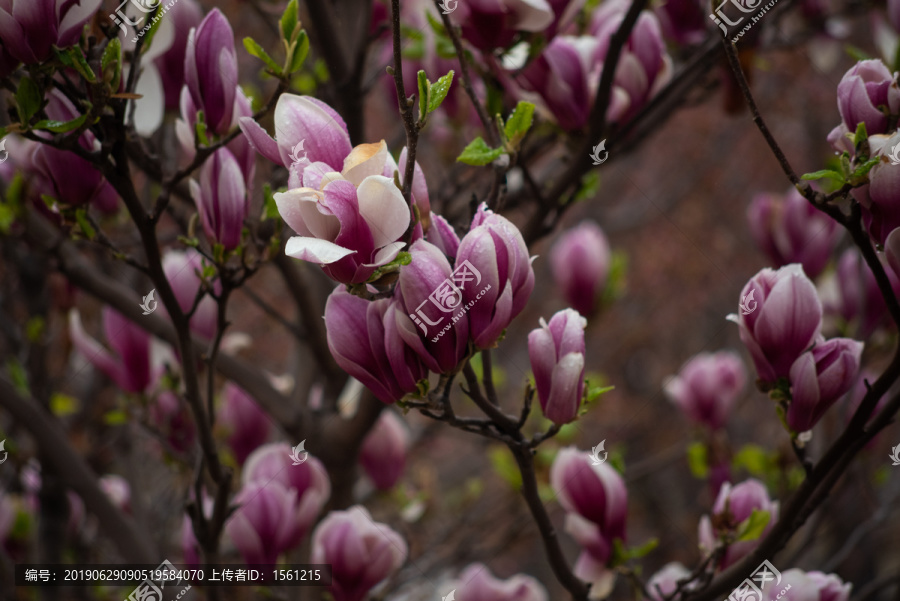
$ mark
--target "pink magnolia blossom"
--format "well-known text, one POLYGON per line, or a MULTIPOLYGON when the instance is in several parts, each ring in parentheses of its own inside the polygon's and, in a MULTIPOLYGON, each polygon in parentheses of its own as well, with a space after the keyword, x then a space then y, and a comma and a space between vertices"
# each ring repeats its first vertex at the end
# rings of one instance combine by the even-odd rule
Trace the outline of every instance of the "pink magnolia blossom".
POLYGON ((559 426, 576 419, 582 397, 584 385, 585 357, 584 329, 587 321, 573 309, 566 309, 555 314, 548 323, 541 318, 541 327, 534 330, 528 336, 529 354, 538 395, 545 416, 559 426))
MULTIPOLYGON (((721 487, 712 512, 716 518, 716 524, 726 525, 714 527, 713 522, 708 515, 703 516, 699 524, 699 539, 701 547, 708 552, 714 548, 717 538, 727 531, 732 531, 751 516, 754 510, 769 512, 769 520, 762 533, 761 538, 771 529, 778 518, 779 502, 771 500, 764 484, 752 478, 736 485, 726 483, 721 487)), ((732 543, 727 549, 721 560, 720 568, 725 569, 749 553, 759 544, 760 539, 732 543)))

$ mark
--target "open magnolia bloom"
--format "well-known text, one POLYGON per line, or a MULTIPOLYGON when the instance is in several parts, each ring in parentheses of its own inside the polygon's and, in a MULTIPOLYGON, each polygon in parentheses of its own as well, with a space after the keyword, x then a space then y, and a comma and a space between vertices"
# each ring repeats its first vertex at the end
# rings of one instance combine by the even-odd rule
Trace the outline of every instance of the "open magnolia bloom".
POLYGON ((401 193, 391 178, 384 176, 385 167, 392 164, 385 142, 356 146, 345 159, 341 173, 333 171, 326 163, 316 162, 305 167, 302 177, 303 186, 273 195, 279 212, 286 223, 299 234, 286 242, 286 255, 321 265, 329 276, 341 283, 356 284, 366 282, 378 268, 394 260, 406 243, 400 240, 410 223, 410 210, 401 193))

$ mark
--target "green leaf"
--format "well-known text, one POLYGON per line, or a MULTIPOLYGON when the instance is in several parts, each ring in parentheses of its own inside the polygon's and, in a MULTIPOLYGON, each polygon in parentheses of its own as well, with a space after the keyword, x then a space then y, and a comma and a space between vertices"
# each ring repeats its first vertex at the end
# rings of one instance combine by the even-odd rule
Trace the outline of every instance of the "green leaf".
POLYGON ((429 103, 429 94, 431 85, 427 78, 426 74, 424 70, 419 70, 417 74, 417 79, 419 98, 419 120, 422 121, 427 114, 427 110, 429 103))
POLYGON ((294 44, 294 48, 288 72, 290 74, 297 72, 302 66, 308 54, 310 46, 309 38, 305 30, 301 30, 295 43, 294 44))
POLYGON ((95 83, 97 80, 95 74, 87 62, 80 48, 76 46, 69 49, 68 54, 72 62, 71 66, 86 80, 91 83, 95 83))
POLYGON ((103 415, 103 420, 104 424, 113 426, 116 425, 120 425, 124 424, 128 422, 128 415, 124 411, 120 410, 113 410, 108 412, 103 415))
POLYGON ((282 74, 282 69, 266 52, 259 43, 258 43, 250 37, 245 37, 243 40, 243 45, 249 54, 262 60, 275 74, 280 75, 282 74))
POLYGON ((33 129, 46 130, 55 133, 67 133, 81 127, 87 118, 86 114, 69 121, 41 120, 33 125, 33 129))
POLYGON ((804 174, 801 177, 802 180, 810 181, 819 179, 828 178, 840 181, 845 180, 842 174, 833 170, 826 169, 810 173, 804 174))
POLYGON ((468 144, 461 154, 456 160, 469 165, 478 166, 487 165, 505 153, 502 148, 491 148, 480 136, 468 144))
POLYGON ((770 512, 753 509, 751 515, 739 525, 737 532, 738 536, 736 542, 750 541, 758 539, 762 534, 770 519, 770 512))
POLYGON ((855 131, 852 138, 853 144, 855 149, 862 142, 867 140, 868 136, 864 122, 859 122, 855 131))
POLYGON ((628 256, 625 251, 615 250, 611 254, 609 270, 606 283, 600 301, 601 306, 611 303, 618 298, 624 293, 626 285, 626 278, 628 267, 628 256))
POLYGON ((585 390, 585 402, 588 403, 592 402, 598 398, 599 396, 615 389, 615 386, 607 386, 603 387, 595 387, 585 390))
POLYGON ((42 98, 41 92, 36 83, 29 77, 25 76, 21 78, 16 94, 17 109, 20 120, 23 124, 27 124, 30 120, 41 108, 42 98))
POLYGON ((441 77, 431 85, 428 102, 428 114, 437 109, 442 104, 448 93, 454 78, 454 71, 452 70, 445 75, 441 77))
POLYGON ((764 476, 773 470, 777 468, 774 457, 765 449, 759 445, 749 444, 742 447, 737 453, 732 460, 732 466, 736 469, 744 469, 750 474, 754 476, 764 476))
POLYGON ((279 22, 281 32, 284 40, 289 44, 293 41, 295 30, 298 24, 298 7, 297 0, 290 0, 279 22))
POLYGON ((24 396, 30 396, 30 389, 26 372, 21 364, 16 358, 10 358, 7 362, 7 371, 15 389, 24 396))
POLYGON ((488 457, 495 472, 512 488, 517 491, 522 488, 522 478, 514 458, 510 450, 506 446, 494 445, 488 452, 488 457))
POLYGON ((849 44, 845 44, 844 47, 845 52, 856 61, 862 61, 871 59, 872 57, 868 55, 865 51, 853 45, 849 44))
POLYGON ((34 527, 34 519, 30 512, 19 508, 15 515, 14 522, 9 532, 9 537, 14 540, 19 541, 24 541, 29 539, 34 527))
POLYGON ((582 179, 582 185, 574 197, 573 202, 579 202, 593 198, 597 193, 599 189, 600 177, 596 171, 589 171, 582 179))
POLYGON ((699 479, 705 479, 709 473, 708 455, 706 445, 701 442, 692 442, 687 449, 687 457, 689 468, 693 476, 699 479))
POLYGON ((103 53, 101 60, 101 68, 103 80, 110 84, 110 88, 114 91, 118 91, 121 78, 121 43, 118 38, 113 38, 107 45, 103 53))
POLYGON ((523 138, 532 125, 535 106, 530 102, 520 101, 507 121, 504 128, 504 132, 508 140, 516 147, 523 138))
POLYGON ((52 413, 58 417, 63 417, 77 413, 80 408, 80 403, 76 398, 60 393, 55 393, 51 396, 50 403, 50 409, 52 413))
POLYGON ((645 543, 637 547, 633 547, 629 550, 629 554, 632 559, 639 559, 644 557, 658 547, 660 541, 656 538, 652 538, 645 543))
POLYGON ((33 316, 26 323, 26 337, 30 342, 35 343, 40 341, 45 331, 46 322, 41 316, 33 316))
POLYGON ((195 135, 200 144, 205 146, 209 146, 209 139, 207 133, 207 126, 205 122, 205 114, 201 111, 197 111, 197 120, 195 124, 195 135))
POLYGON ((93 240, 96 234, 96 232, 90 223, 87 217, 87 211, 83 208, 76 209, 75 215, 76 221, 84 234, 89 240, 93 240))
POLYGON ((856 169, 851 175, 849 179, 851 184, 858 185, 864 184, 868 173, 872 168, 880 162, 880 158, 873 158, 858 166, 856 169))

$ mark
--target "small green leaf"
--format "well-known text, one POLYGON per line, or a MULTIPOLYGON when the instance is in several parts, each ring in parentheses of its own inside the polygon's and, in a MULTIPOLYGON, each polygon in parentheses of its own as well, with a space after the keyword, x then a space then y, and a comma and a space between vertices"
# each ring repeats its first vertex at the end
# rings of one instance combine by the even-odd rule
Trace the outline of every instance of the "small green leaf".
POLYGON ((9 536, 12 540, 21 541, 25 541, 29 539, 34 527, 34 519, 29 511, 19 508, 16 512, 14 521, 9 531, 9 536))
POLYGON ((245 37, 243 40, 243 45, 249 54, 260 59, 276 74, 281 75, 282 71, 281 67, 269 56, 259 43, 258 43, 250 37, 245 37))
POLYGON ((26 323, 26 337, 30 342, 35 343, 39 342, 44 334, 46 322, 41 316, 33 316, 26 323))
POLYGON ((107 425, 112 425, 110 426, 126 424, 128 421, 128 415, 124 411, 120 410, 113 410, 108 412, 103 415, 103 422, 107 425))
POLYGON ((96 232, 90 223, 87 217, 87 211, 83 208, 76 209, 75 215, 76 221, 84 234, 89 240, 93 240, 96 235, 96 232))
POLYGON ((742 447, 736 454, 732 460, 732 466, 736 469, 743 469, 753 476, 764 476, 771 471, 778 468, 775 464, 775 458, 765 449, 759 445, 749 444, 742 447))
POLYGON ((86 80, 91 83, 95 83, 97 80, 95 74, 87 62, 80 48, 76 46, 69 49, 68 54, 72 62, 72 67, 86 80))
POLYGON ((758 539, 762 534, 770 519, 770 512, 753 509, 751 515, 739 525, 737 532, 737 542, 750 541, 758 539))
POLYGON ((36 83, 29 77, 25 76, 21 78, 16 94, 17 109, 20 120, 23 124, 28 124, 29 120, 41 109, 42 97, 41 92, 36 83))
POLYGON ((118 38, 113 38, 108 44, 104 50, 101 60, 101 68, 103 80, 109 83, 111 88, 114 92, 118 91, 121 79, 121 43, 118 38))
POLYGON ((30 388, 28 382, 28 378, 24 368, 18 360, 14 358, 10 358, 7 362, 7 371, 15 389, 24 396, 30 396, 30 388))
POLYGON ((61 393, 55 393, 51 396, 50 403, 50 409, 52 413, 58 417, 63 417, 77 413, 80 408, 80 404, 77 399, 68 395, 61 393))
POLYGON ((279 22, 281 33, 284 40, 289 44, 293 41, 294 33, 298 23, 298 5, 297 0, 291 0, 288 4, 279 22))
POLYGON ((855 131, 852 138, 853 144, 855 149, 862 142, 867 140, 868 136, 865 124, 864 122, 859 122, 855 131))
POLYGON ((687 457, 689 468, 693 476, 699 479, 705 479, 709 473, 708 455, 706 445, 701 442, 692 442, 687 449, 687 457))
POLYGON ((195 126, 195 135, 200 144, 205 146, 209 146, 209 139, 207 133, 207 126, 205 122, 205 116, 202 110, 197 112, 197 120, 195 126))
POLYGON ((294 45, 294 49, 288 72, 291 74, 297 72, 302 66, 308 54, 310 47, 310 43, 309 38, 305 30, 301 30, 294 45))
POLYGON ((488 452, 488 457, 495 472, 512 488, 517 491, 522 488, 522 479, 518 467, 512 454, 506 446, 494 445, 488 452))
POLYGON ((843 181, 844 178, 842 174, 833 170, 827 169, 805 174, 801 175, 802 180, 810 181, 819 179, 828 178, 840 181, 843 181))
POLYGON ((417 79, 419 98, 419 120, 422 121, 427 114, 427 109, 429 105, 429 96, 431 85, 427 78, 426 74, 424 70, 419 70, 417 74, 417 79))
POLYGON ((454 76, 454 71, 452 70, 445 75, 441 77, 435 82, 431 86, 428 103, 428 113, 432 112, 440 106, 446 97, 452 84, 454 76))
POLYGON ((33 129, 52 131, 54 133, 67 133, 81 127, 87 118, 86 114, 69 121, 42 120, 34 124, 33 129))
POLYGON ((456 160, 469 165, 478 166, 487 165, 505 153, 502 148, 491 148, 480 136, 468 144, 461 154, 456 160))
POLYGON ((856 169, 851 175, 849 179, 851 184, 858 185, 864 184, 869 171, 880 162, 880 158, 873 158, 858 166, 856 169))
POLYGON ((615 386, 607 386, 603 387, 595 387, 585 390, 585 402, 588 403, 592 402, 598 398, 599 396, 615 389, 615 386))
POLYGON ((533 121, 533 116, 535 108, 534 104, 524 101, 520 101, 507 121, 504 128, 504 132, 508 140, 516 147, 523 138, 532 125, 533 121))

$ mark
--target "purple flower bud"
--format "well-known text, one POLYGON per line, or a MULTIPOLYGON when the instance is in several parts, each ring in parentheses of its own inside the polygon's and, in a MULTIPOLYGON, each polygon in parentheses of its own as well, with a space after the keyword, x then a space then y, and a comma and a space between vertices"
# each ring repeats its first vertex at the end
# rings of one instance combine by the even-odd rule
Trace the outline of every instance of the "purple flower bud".
POLYGON ((489 569, 483 563, 473 563, 465 568, 454 583, 454 589, 460 600, 471 601, 548 601, 547 591, 537 580, 530 576, 522 574, 517 574, 505 580, 501 580, 493 576, 489 569))
POLYGON ((709 21, 704 3, 697 0, 668 0, 656 8, 655 12, 660 22, 661 28, 667 38, 681 46, 698 44, 705 39, 707 27, 709 21))
POLYGON ((818 344, 797 358, 790 370, 790 376, 792 400, 787 412, 787 423, 794 432, 804 432, 810 430, 819 420, 827 409, 852 387, 858 374, 863 343, 845 338, 835 338, 818 344))
POLYGON ((427 377, 427 371, 411 347, 406 344, 397 322, 394 300, 382 299, 371 302, 348 293, 343 286, 339 286, 329 295, 325 308, 325 320, 329 350, 340 367, 370 389, 379 400, 386 403, 393 403, 415 389, 418 381, 427 377))
POLYGON ((206 123, 213 132, 219 135, 226 135, 232 124, 238 75, 237 60, 234 47, 234 33, 228 21, 216 7, 205 17, 198 27, 191 30, 188 36, 187 47, 184 64, 184 79, 193 103, 197 110, 203 110, 206 123))
POLYGON ((469 266, 481 277, 468 280, 462 290, 463 300, 468 308, 469 329, 476 347, 482 349, 493 347, 507 326, 524 308, 534 287, 534 273, 526 244, 518 228, 506 218, 492 212, 482 203, 472 220, 470 230, 460 242, 454 273, 468 267, 464 265, 468 260, 469 266))
POLYGON ((389 410, 384 410, 370 432, 364 437, 359 454, 359 461, 368 476, 379 490, 389 490, 397 483, 405 468, 406 456, 410 443, 410 436, 408 428, 396 412, 389 410))
POLYGON ((200 167, 199 184, 195 179, 190 181, 191 195, 197 207, 204 230, 210 241, 222 244, 226 250, 232 250, 240 244, 244 218, 248 211, 247 194, 243 173, 236 159, 227 148, 220 148, 200 167))
POLYGON ((777 270, 763 269, 749 281, 742 291, 741 315, 729 314, 728 319, 738 324, 742 341, 748 349, 754 362, 758 376, 763 382, 774 383, 779 377, 787 377, 795 360, 820 337, 822 317, 822 306, 813 284, 807 277, 799 264, 791 264, 777 270))
POLYGON ((566 302, 582 315, 591 315, 597 307, 608 277, 610 265, 610 249, 606 238, 599 226, 592 221, 586 221, 562 234, 550 251, 550 259, 554 280, 566 302))
POLYGON ((752 551, 778 520, 779 503, 770 499, 764 484, 752 478, 734 486, 726 482, 720 490, 712 512, 715 520, 704 514, 699 525, 699 539, 701 547, 706 551, 710 551, 715 547, 717 537, 736 530, 740 524, 749 518, 754 510, 769 512, 770 518, 759 539, 733 543, 729 545, 721 561, 720 568, 725 569, 752 551))
POLYGON ((341 171, 344 161, 352 149, 346 124, 337 112, 325 103, 313 97, 281 94, 276 105, 274 119, 277 142, 269 136, 263 128, 249 117, 240 118, 240 126, 250 143, 258 152, 271 161, 288 167, 294 162, 292 155, 312 163, 322 162, 328 166, 330 171, 341 171), (298 150, 294 150, 302 142, 298 150))
POLYGON ((585 358, 584 330, 587 321, 573 309, 565 309, 555 314, 548 323, 541 318, 540 322, 541 326, 530 333, 528 339, 529 355, 539 399, 545 416, 559 426, 575 419, 581 402, 584 384, 585 358))
MULTIPOLYGON (((359 145, 347 156, 342 173, 329 173, 327 182, 319 189, 308 187, 296 188, 274 196, 279 212, 286 223, 300 235, 287 240, 285 252, 290 256, 321 265, 328 276, 341 283, 356 284, 366 282, 378 268, 394 260, 405 243, 400 239, 410 223, 410 210, 400 191, 391 179, 382 175, 386 163, 387 149, 383 143, 359 145)), ((308 184, 308 173, 317 165, 312 165, 304 171, 304 184, 308 184)))
POLYGON ((683 579, 689 575, 690 571, 680 563, 676 562, 672 562, 667 564, 652 576, 647 582, 646 588, 652 601, 663 601, 663 597, 671 595, 677 587, 678 580, 683 579))
POLYGON ((456 258, 460 241, 452 226, 441 216, 432 212, 432 221, 430 229, 426 232, 426 240, 436 246, 439 250, 452 259, 456 258))
POLYGON ((837 89, 838 107, 844 124, 851 133, 856 131, 857 124, 861 122, 865 124, 868 135, 887 133, 888 115, 883 112, 881 107, 886 107, 891 114, 896 114, 900 109, 900 94, 895 75, 878 59, 860 61, 845 73, 837 89))
POLYGON ((199 26, 203 19, 203 12, 195 0, 179 0, 177 9, 167 13, 166 20, 170 22, 174 31, 172 44, 169 49, 155 59, 155 63, 162 80, 165 96, 165 108, 172 110, 179 108, 179 99, 182 88, 185 82, 185 59, 187 52, 187 45, 191 29, 199 26))
MULTIPOLYGON (((437 373, 448 373, 454 370, 467 353, 471 309, 467 314, 463 307, 465 299, 451 277, 451 266, 441 250, 421 238, 410 247, 411 262, 400 270, 397 288, 399 299, 395 308, 397 329, 404 342, 414 350, 428 369, 437 373)), ((467 288, 473 288, 473 282, 462 283, 467 288)), ((483 297, 480 302, 487 301, 483 297)))
POLYGON ((565 530, 585 549, 576 567, 576 575, 585 579, 597 565, 605 565, 611 557, 614 539, 620 539, 624 544, 626 537, 627 493, 623 479, 607 462, 596 465, 589 459, 589 453, 569 447, 560 450, 551 468, 550 479, 552 487, 557 492, 559 501, 567 513, 565 530), (584 569, 578 570, 579 565, 584 569))
MULTIPOLYGON (((201 285, 200 274, 203 268, 202 255, 195 250, 190 248, 185 251, 178 251, 170 250, 163 256, 162 265, 165 275, 171 286, 181 309, 185 312, 190 311, 194 304, 196 297, 201 285)), ((210 341, 216 334, 218 308, 214 299, 207 294, 199 303, 190 322, 191 331, 201 337, 210 341)), ((165 313, 165 307, 160 303, 159 308, 165 313)))
POLYGON ((900 143, 900 131, 890 136, 873 136, 869 138, 873 157, 882 158, 868 173, 869 183, 852 191, 853 195, 861 205, 863 221, 871 237, 879 244, 884 244, 889 233, 900 226, 900 167, 889 163, 888 159, 893 147, 900 143))
POLYGON ((408 549, 404 539, 386 524, 375 522, 365 507, 357 505, 343 511, 332 511, 316 528, 313 535, 311 563, 332 564, 332 584, 329 590, 336 601, 363 601, 371 589, 397 571, 407 559, 408 549))
MULTIPOLYGON (((614 79, 614 86, 607 117, 612 122, 622 122, 630 118, 672 78, 672 61, 666 50, 659 22, 656 16, 650 11, 643 11, 639 17, 619 59, 614 79)), ((603 3, 593 14, 590 31, 598 40, 592 64, 605 62, 611 38, 619 28, 631 3, 621 0, 603 3)))
POLYGON ((461 27, 464 38, 479 50, 487 51, 508 46, 514 39, 518 31, 536 32, 546 29, 555 19, 554 12, 547 0, 529 0, 525 2, 513 0, 468 0, 458 4, 457 9, 451 15, 451 20, 461 27))
POLYGON ((84 26, 93 16, 101 4, 102 0, 4 0, 0 5, 0 36, 8 53, 23 63, 32 64, 44 61, 50 57, 54 45, 60 48, 71 46, 78 42, 84 26))
MULTIPOLYGON (((837 263, 832 296, 826 303, 823 299, 823 304, 827 313, 837 315, 853 328, 856 338, 867 338, 879 327, 883 325, 888 315, 886 304, 873 274, 858 250, 853 246, 843 252, 837 263)), ((895 293, 900 293, 900 280, 886 264, 885 271, 895 293)), ((830 291, 830 280, 823 283, 823 293, 828 296, 830 291)))
POLYGON ((166 438, 168 442, 175 451, 184 453, 191 449, 195 441, 196 433, 193 419, 186 404, 181 402, 175 394, 169 391, 164 391, 153 400, 149 408, 149 417, 154 424, 166 438))
POLYGON ((792 263, 801 263, 805 272, 811 278, 817 277, 825 267, 841 236, 841 230, 837 222, 818 210, 793 187, 786 195, 762 194, 756 195, 748 208, 747 215, 751 232, 759 248, 764 252, 776 268, 792 263))
MULTIPOLYGON (((288 535, 278 539, 286 546, 278 549, 276 555, 282 551, 296 546, 312 525, 327 501, 331 493, 330 481, 327 472, 321 462, 310 454, 303 463, 295 466, 291 456, 291 447, 286 443, 270 443, 257 448, 247 459, 243 467, 242 480, 242 487, 247 490, 256 487, 269 488, 278 483, 291 498, 292 502, 288 515, 289 523, 285 524, 288 535)), ((283 495, 277 493, 267 502, 276 503, 284 502, 283 495)), ((261 537, 264 544, 266 541, 265 537, 261 537)))
POLYGON ((520 73, 521 83, 527 89, 540 95, 546 109, 560 127, 566 130, 578 130, 586 123, 591 109, 593 92, 590 81, 591 60, 597 41, 591 36, 574 37, 561 36, 553 39, 546 49, 520 73))
POLYGON ((239 464, 243 465, 248 456, 256 449, 265 443, 269 436, 272 429, 269 418, 250 395, 232 382, 227 382, 223 390, 222 397, 222 406, 217 414, 218 422, 227 432, 227 442, 239 464))
POLYGON ((807 577, 818 591, 819 596, 817 601, 848 601, 852 587, 852 583, 844 583, 836 574, 829 574, 827 575, 820 571, 813 571, 806 573, 807 577))
POLYGON ((745 384, 746 374, 743 364, 739 356, 731 352, 724 351, 713 354, 702 353, 695 356, 684 365, 679 374, 671 379, 665 386, 666 393, 693 422, 707 426, 713 430, 723 427, 733 406, 745 384))
POLYGON ((295 546, 302 537, 300 525, 297 518, 297 492, 285 486, 280 481, 267 482, 257 481, 243 486, 234 498, 233 503, 239 506, 226 522, 225 529, 227 535, 240 552, 247 564, 261 564, 274 567, 279 555, 295 546))
POLYGON ((118 356, 112 354, 84 331, 78 311, 73 309, 70 313, 69 332, 73 343, 82 355, 97 368, 102 371, 124 391, 133 393, 144 392, 153 381, 150 360, 150 336, 144 330, 109 307, 104 307, 102 314, 104 332, 108 343, 118 356))

